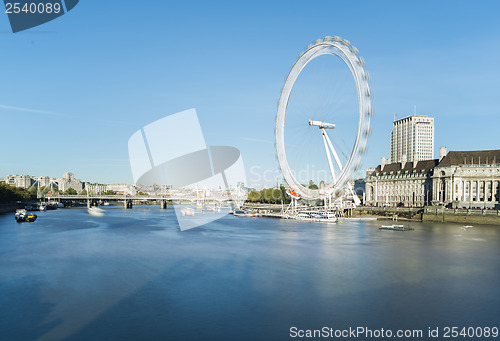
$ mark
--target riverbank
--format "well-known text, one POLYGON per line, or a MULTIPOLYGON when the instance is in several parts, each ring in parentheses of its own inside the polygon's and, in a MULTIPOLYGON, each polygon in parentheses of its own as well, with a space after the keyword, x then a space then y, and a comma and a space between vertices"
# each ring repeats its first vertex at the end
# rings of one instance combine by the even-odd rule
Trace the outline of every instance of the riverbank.
POLYGON ((0 214, 3 214, 15 212, 18 207, 18 204, 16 203, 0 203, 0 214))
POLYGON ((413 221, 436 222, 470 223, 479 224, 500 225, 500 210, 492 210, 486 209, 482 210, 468 209, 447 209, 443 207, 408 208, 369 207, 357 207, 352 214, 353 217, 376 217, 379 219, 406 220, 413 221))

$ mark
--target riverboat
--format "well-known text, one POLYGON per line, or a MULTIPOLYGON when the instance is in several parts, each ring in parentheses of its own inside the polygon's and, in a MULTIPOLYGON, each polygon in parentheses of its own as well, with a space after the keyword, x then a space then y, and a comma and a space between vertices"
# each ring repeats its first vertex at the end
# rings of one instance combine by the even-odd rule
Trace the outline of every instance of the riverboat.
POLYGON ((386 230, 399 231, 407 231, 414 230, 414 228, 410 226, 398 225, 395 224, 391 225, 383 225, 378 229, 382 230, 386 230))
POLYGON ((98 207, 93 206, 95 207, 92 207, 88 208, 88 213, 93 216, 101 217, 105 215, 105 210, 102 209, 98 207))
POLYGON ((15 214, 15 220, 18 222, 33 222, 37 219, 37 215, 31 212, 27 212, 26 209, 18 209, 15 214))
POLYGON ((293 217, 297 220, 303 221, 322 222, 337 222, 338 218, 335 212, 328 212, 308 211, 302 211, 298 213, 297 213, 295 217, 293 217))
POLYGON ((247 210, 236 210, 232 212, 233 215, 243 217, 258 217, 259 215, 257 211, 247 210))

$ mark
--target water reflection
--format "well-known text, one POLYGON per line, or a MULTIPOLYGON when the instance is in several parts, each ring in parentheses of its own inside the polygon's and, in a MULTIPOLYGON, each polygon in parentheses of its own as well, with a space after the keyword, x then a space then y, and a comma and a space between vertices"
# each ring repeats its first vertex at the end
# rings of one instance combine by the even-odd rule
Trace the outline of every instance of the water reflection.
POLYGON ((0 216, 0 337, 10 340, 87 340, 92 339, 129 340, 146 339, 289 340, 289 328, 294 325, 303 328, 365 326, 373 328, 423 328, 445 324, 478 326, 499 324, 497 287, 500 283, 500 231, 496 226, 477 226, 464 230, 460 224, 437 224, 411 223, 415 230, 406 232, 380 231, 378 222, 346 221, 331 225, 273 219, 251 219, 228 216, 200 228, 180 232, 173 211, 136 207, 131 210, 110 207, 104 218, 90 217, 83 208, 41 212, 39 218, 34 224, 17 224, 11 216, 0 216))

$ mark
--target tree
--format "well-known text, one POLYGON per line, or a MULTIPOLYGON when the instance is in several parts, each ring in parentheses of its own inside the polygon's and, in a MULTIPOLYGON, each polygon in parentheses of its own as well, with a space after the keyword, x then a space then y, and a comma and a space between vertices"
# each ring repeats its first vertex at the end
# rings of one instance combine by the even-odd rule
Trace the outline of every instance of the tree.
POLYGON ((67 189, 64 193, 64 194, 71 195, 76 195, 77 193, 78 192, 74 189, 70 187, 70 188, 67 189))
POLYGON ((308 188, 310 189, 317 190, 318 188, 319 187, 315 184, 314 184, 313 180, 310 180, 309 183, 308 188))
POLYGON ((116 193, 116 192, 112 190, 108 190, 103 194, 108 195, 115 195, 116 193))
POLYGON ((31 200, 36 199, 36 191, 33 196, 27 189, 16 187, 14 187, 4 183, 0 183, 0 202, 8 202, 24 200, 31 200))
POLYGON ((87 191, 85 189, 83 190, 78 194, 83 195, 87 195, 87 191))
POLYGON ((34 186, 33 186, 29 188, 28 191, 32 197, 36 197, 38 192, 38 187, 34 186))
POLYGON ((261 193, 255 190, 253 190, 248 194, 247 199, 247 201, 254 202, 260 202, 261 200, 261 193))

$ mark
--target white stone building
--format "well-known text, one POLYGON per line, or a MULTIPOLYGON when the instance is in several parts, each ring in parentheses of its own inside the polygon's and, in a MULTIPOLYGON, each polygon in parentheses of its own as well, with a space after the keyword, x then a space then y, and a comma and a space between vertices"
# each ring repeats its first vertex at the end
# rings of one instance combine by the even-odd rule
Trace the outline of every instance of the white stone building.
POLYGON ((117 194, 134 195, 137 193, 135 186, 127 184, 110 184, 106 186, 106 191, 111 190, 117 193, 117 194))
POLYGON ((455 208, 492 208, 499 209, 500 197, 500 150, 486 150, 484 151, 450 151, 439 164, 434 173, 433 177, 433 204, 438 205, 444 205, 455 208))
POLYGON ((99 194, 104 193, 107 191, 107 186, 109 185, 104 184, 92 183, 86 182, 85 185, 85 189, 89 195, 95 195, 99 194))
POLYGON ((57 179, 58 187, 59 191, 63 191, 63 192, 70 188, 74 189, 77 193, 80 193, 83 189, 83 184, 81 180, 77 179, 75 179, 74 174, 69 172, 67 172, 63 174, 63 178, 59 179, 57 179))
POLYGON ((366 178, 366 206, 390 206, 421 207, 425 205, 443 205, 452 208, 489 208, 500 209, 500 150, 472 151, 451 151, 447 154, 443 147, 440 151, 440 159, 435 159, 420 161, 415 164, 411 162, 403 163, 398 162, 385 165, 383 162, 366 178))
POLYGON ((424 160, 431 160, 434 156, 434 118, 420 115, 412 115, 393 122, 393 129, 391 132, 391 154, 390 158, 391 162, 416 162, 424 160))
POLYGON ((398 206, 411 207, 422 207, 431 203, 432 199, 432 174, 439 161, 435 158, 430 160, 418 161, 417 163, 409 162, 404 163, 398 162, 387 164, 381 163, 366 179, 365 183, 366 191, 365 200, 365 205, 370 206, 385 206, 394 207, 398 206))
POLYGON ((34 184, 34 180, 31 176, 27 175, 6 175, 4 180, 6 184, 16 187, 27 188, 32 187, 30 186, 34 184))

